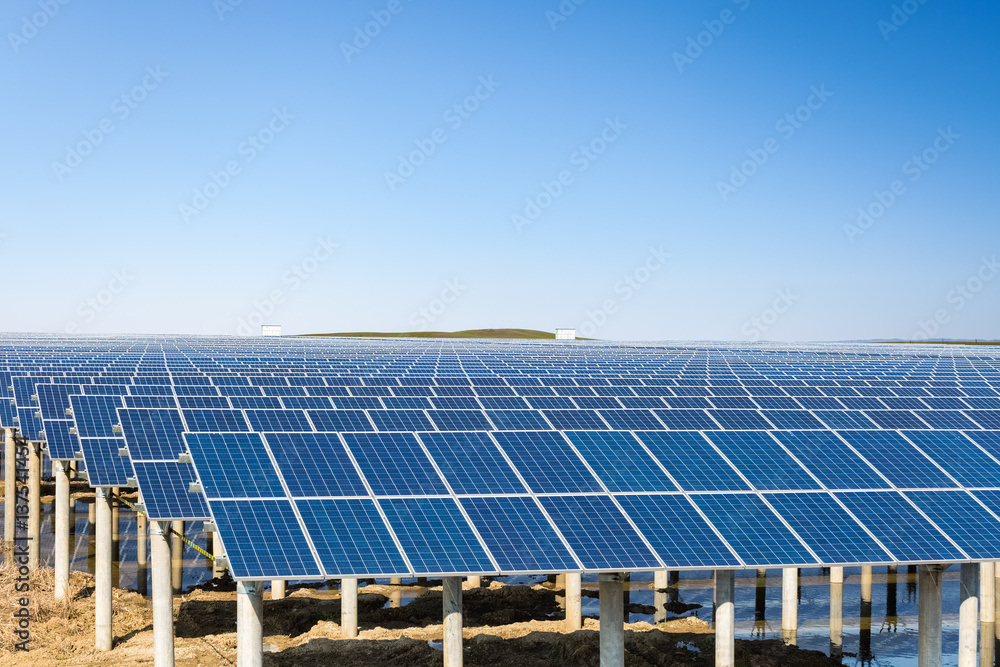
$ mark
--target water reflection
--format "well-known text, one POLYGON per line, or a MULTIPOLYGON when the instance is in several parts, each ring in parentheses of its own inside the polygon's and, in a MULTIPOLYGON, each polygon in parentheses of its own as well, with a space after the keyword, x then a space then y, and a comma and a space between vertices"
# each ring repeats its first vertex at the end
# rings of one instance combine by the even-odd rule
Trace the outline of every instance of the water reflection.
POLYGON ((766 606, 767 574, 765 569, 758 569, 756 575, 755 609, 752 635, 756 637, 762 637, 770 630, 766 620, 766 606))

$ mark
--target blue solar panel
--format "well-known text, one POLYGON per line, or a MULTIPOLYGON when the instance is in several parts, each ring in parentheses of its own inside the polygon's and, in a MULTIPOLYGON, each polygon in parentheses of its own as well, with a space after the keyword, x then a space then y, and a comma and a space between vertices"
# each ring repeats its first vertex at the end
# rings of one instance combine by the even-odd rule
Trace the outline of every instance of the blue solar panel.
POLYGON ((533 499, 524 497, 475 497, 461 499, 461 504, 502 571, 538 573, 549 572, 563 572, 577 570, 579 566, 541 510, 533 499))
POLYGON ((758 405, 747 396, 711 396, 708 400, 712 403, 715 408, 727 409, 756 410, 758 405))
POLYGON ((185 433, 184 437, 193 458, 207 498, 268 498, 285 497, 285 493, 262 440, 258 434, 244 433, 185 433))
POLYGON ((476 398, 470 397, 433 397, 428 400, 431 405, 426 407, 437 409, 446 410, 481 410, 482 407, 476 398))
POLYGON ((368 492, 361 478, 339 438, 333 433, 265 433, 264 438, 275 459, 278 469, 286 484, 290 497, 368 496, 368 492))
POLYGON ((79 393, 79 385, 38 384, 35 391, 39 401, 39 411, 43 420, 67 419, 66 410, 71 407, 68 395, 79 393))
POLYGON ((427 413, 440 431, 462 431, 491 430, 492 426, 482 411, 478 410, 429 410, 427 413))
POLYGON ((485 397, 481 395, 478 399, 479 403, 487 410, 522 410, 530 407, 524 398, 515 396, 485 397))
POLYGON ((252 430, 258 432, 296 432, 313 431, 312 426, 302 410, 245 410, 246 418, 252 430))
POLYGON ((83 396, 75 395, 70 397, 74 418, 81 438, 111 438, 116 437, 113 428, 118 422, 116 409, 123 406, 120 396, 83 396))
POLYGON ((750 410, 709 410, 708 412, 724 429, 739 430, 765 430, 773 428, 772 426, 759 412, 750 410))
POLYGON ((374 431, 374 427, 364 411, 360 410, 308 410, 307 414, 317 430, 321 432, 355 432, 374 431))
POLYGON ((210 517, 204 494, 189 492, 189 485, 196 480, 194 467, 189 463, 179 463, 175 461, 134 461, 133 465, 146 513, 150 520, 187 520, 206 519, 210 517))
POLYGON ((435 430, 434 426, 423 411, 415 410, 368 410, 368 415, 379 431, 431 431, 435 430))
POLYGON ((76 452, 81 451, 78 436, 70 433, 73 424, 72 420, 52 420, 43 422, 46 435, 46 448, 49 458, 56 460, 65 460, 74 459, 76 452))
POLYGON ((491 573, 497 571, 453 498, 397 498, 378 501, 416 574, 462 573, 491 573))
POLYGON ((427 397, 416 397, 406 396, 404 397, 380 397, 384 408, 394 410, 429 410, 435 407, 427 397))
POLYGON ((543 496, 538 499, 585 568, 590 570, 623 571, 661 568, 661 564, 626 518, 607 496, 543 496))
POLYGON ((495 432, 494 437, 533 492, 540 493, 595 492, 603 490, 597 479, 593 476, 563 437, 555 432, 504 432, 495 432))
POLYGON ((764 493, 765 499, 825 564, 857 564, 890 563, 894 561, 892 555, 885 551, 857 522, 852 516, 827 493, 764 493))
POLYGON ((900 562, 933 562, 937 563, 968 559, 952 543, 897 492, 883 491, 866 492, 842 492, 834 494, 900 562))
POLYGON ((124 441, 119 438, 81 438, 80 442, 86 464, 86 469, 89 483, 91 487, 101 487, 128 486, 128 480, 133 474, 132 465, 130 459, 119 455, 119 449, 124 446, 124 441))
POLYGON ((634 492, 677 491, 676 486, 632 434, 625 432, 578 432, 566 432, 566 437, 570 440, 610 492, 634 492))
POLYGON ((448 494, 447 489, 414 435, 410 433, 344 433, 343 437, 375 495, 380 496, 448 494))
POLYGON ((657 430, 662 428, 662 424, 656 418, 650 410, 634 409, 623 409, 621 410, 601 410, 597 412, 613 429, 620 430, 657 430))
POLYGON ((608 429, 608 425, 599 417, 597 412, 593 410, 584 410, 572 409, 570 410, 542 410, 543 415, 559 430, 593 430, 608 429))
POLYGON ((705 434, 749 481, 758 490, 782 490, 813 489, 817 488, 816 481, 766 432, 731 432, 718 431, 705 434))
POLYGON ((829 427, 833 429, 876 429, 880 427, 877 424, 869 419, 861 411, 840 410, 822 411, 818 410, 813 413, 829 427))
POLYGON ((707 411, 694 409, 673 409, 669 410, 653 410, 654 413, 669 430, 713 430, 721 427, 710 417, 707 411))
POLYGON ((527 491, 488 434, 471 432, 456 432, 440 433, 431 432, 419 434, 419 438, 437 464, 448 483, 457 494, 507 494, 526 493, 527 491))
POLYGON ((934 460, 962 485, 968 487, 1000 487, 1000 465, 962 434, 955 431, 907 431, 903 434, 934 460))
POLYGON ((749 490, 750 486, 736 473, 730 465, 701 434, 694 432, 641 432, 636 435, 649 449, 657 460, 664 466, 681 488, 687 491, 706 491, 749 490))
POLYGON ((879 425, 882 429, 925 429, 929 427, 911 412, 902 410, 866 410, 865 414, 879 425))
MULTIPOLYGON (((333 405, 328 397, 318 396, 290 396, 280 398, 281 405, 276 406, 277 408, 292 409, 332 409, 333 405)), ((270 406, 251 406, 250 409, 275 409, 270 406)), ((272 397, 262 397, 265 398, 274 398, 276 401, 280 399, 272 397)))
POLYGON ((241 411, 235 410, 209 409, 194 409, 190 410, 183 410, 182 414, 188 431, 193 432, 244 432, 250 430, 241 411))
POLYGON ((218 500, 210 503, 213 516, 223 538, 223 544, 234 579, 267 580, 279 578, 306 579, 322 577, 322 573, 311 552, 306 536, 293 511, 291 503, 287 499, 269 500, 218 500))
POLYGON ((178 408, 176 400, 173 396, 165 396, 145 395, 133 396, 123 396, 123 401, 126 408, 167 408, 174 409, 178 408))
POLYGON ((945 473, 933 465, 929 465, 929 460, 896 432, 886 431, 842 431, 838 434, 845 439, 867 460, 871 463, 896 486, 900 488, 947 488, 958 486, 945 473))
POLYGON ((229 396, 230 403, 234 409, 242 410, 249 409, 283 409, 282 401, 277 397, 254 395, 249 396, 229 396))
POLYGON ((219 409, 232 409, 228 399, 224 397, 212 395, 206 396, 177 396, 176 401, 177 405, 182 409, 195 409, 199 408, 206 409, 210 408, 219 409))
POLYGON ((486 414, 498 430, 552 430, 552 427, 539 412, 534 410, 487 410, 486 414))
POLYGON ((773 434, 780 441, 829 489, 879 489, 890 488, 889 484, 867 463, 834 434, 826 431, 786 431, 773 434))
POLYGON ((756 494, 713 494, 692 496, 692 499, 747 566, 756 567, 812 564, 818 562, 771 509, 756 494))
POLYGON ((377 575, 384 576, 400 575, 405 576, 410 573, 410 569, 396 545, 373 500, 365 499, 305 499, 295 501, 307 532, 311 536, 323 568, 328 577, 377 575))
POLYGON ((37 414, 37 408, 17 408, 17 414, 18 420, 17 424, 25 438, 32 441, 43 440, 42 434, 44 427, 42 420, 37 414))
POLYGON ((1000 410, 969 410, 964 413, 985 429, 1000 429, 1000 410))
POLYGON ((903 494, 915 504, 966 553, 974 559, 990 560, 1000 551, 1000 521, 965 491, 910 491, 903 494))
POLYGON ((130 457, 134 460, 177 460, 179 454, 186 451, 182 436, 184 427, 177 409, 133 409, 119 408, 118 417, 122 426, 122 434, 128 446, 130 457))
POLYGON ((791 429, 825 429, 824 425, 807 411, 803 410, 765 410, 761 413, 778 429, 786 430, 791 429))
POLYGON ((668 568, 693 568, 740 567, 742 563, 686 498, 679 495, 621 495, 616 498, 628 515, 651 544, 654 550, 668 568))

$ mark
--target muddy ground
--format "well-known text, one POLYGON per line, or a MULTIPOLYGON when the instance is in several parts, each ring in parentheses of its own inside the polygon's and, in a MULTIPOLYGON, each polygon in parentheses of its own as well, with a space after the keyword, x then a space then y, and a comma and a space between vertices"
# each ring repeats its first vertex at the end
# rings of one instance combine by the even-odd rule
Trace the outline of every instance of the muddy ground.
MULTIPOLYGON (((314 667, 333 665, 340 667, 426 667, 442 665, 442 653, 432 645, 442 639, 440 587, 428 589, 410 603, 396 609, 385 606, 393 589, 387 586, 365 586, 359 596, 359 639, 341 640, 339 593, 305 586, 291 587, 289 597, 273 602, 265 592, 264 613, 265 666, 314 667)), ((153 660, 152 614, 147 600, 134 591, 114 590, 114 648, 109 654, 94 651, 93 578, 77 571, 71 577, 72 600, 58 603, 53 599, 53 570, 43 569, 31 575, 29 654, 15 650, 14 615, 22 593, 15 593, 16 571, 6 564, 0 568, 0 665, 65 666, 151 665, 153 660)), ((524 667, 583 667, 599 665, 598 620, 586 618, 583 630, 565 633, 556 591, 544 586, 507 586, 494 581, 487 587, 466 590, 463 595, 465 663, 471 667, 485 666, 524 667)), ((215 580, 175 598, 175 650, 177 667, 236 665, 235 586, 215 580)), ((685 616, 654 627, 647 623, 626 624, 626 665, 630 667, 714 666, 714 638, 706 621, 685 616)), ((779 641, 736 641, 737 664, 746 667, 794 667, 840 665, 823 654, 785 646, 779 641)))

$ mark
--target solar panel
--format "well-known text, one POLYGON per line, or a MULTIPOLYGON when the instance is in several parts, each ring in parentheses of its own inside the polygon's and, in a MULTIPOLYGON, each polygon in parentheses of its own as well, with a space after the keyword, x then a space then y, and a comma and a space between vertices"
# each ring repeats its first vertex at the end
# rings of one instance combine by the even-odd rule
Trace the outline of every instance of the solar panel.
POLYGON ((486 414, 497 430, 552 430, 552 426, 543 418, 540 412, 532 410, 487 410, 486 414))
POLYGON ((129 479, 134 474, 130 459, 119 454, 119 449, 124 446, 124 441, 119 438, 80 438, 81 449, 86 463, 88 482, 91 487, 124 487, 129 486, 129 479))
POLYGON ((133 466, 145 511, 150 520, 205 519, 210 518, 208 507, 203 494, 189 492, 189 485, 197 480, 193 464, 173 461, 134 461, 133 466))
POLYGON ((705 434, 757 490, 782 490, 813 489, 817 488, 816 481, 766 432, 727 432, 719 431, 705 434))
POLYGON ((180 453, 186 451, 182 435, 185 429, 177 409, 135 409, 119 408, 117 413, 122 427, 122 434, 128 446, 130 455, 133 460, 159 461, 176 461, 180 453))
POLYGON ((891 487, 887 481, 881 476, 853 450, 834 434, 826 431, 786 431, 774 433, 774 437, 778 439, 822 484, 831 489, 882 489, 891 487))
POLYGON ((312 537, 323 570, 331 577, 384 575, 409 576, 410 569, 395 543, 373 500, 366 498, 320 499, 299 499, 296 504, 308 533, 312 537))
POLYGON ((193 433, 202 432, 242 432, 250 430, 243 415, 243 411, 216 409, 190 409, 181 411, 188 430, 193 433))
POLYGON ((415 573, 430 575, 455 572, 489 574, 497 571, 453 498, 426 497, 422 498, 387 498, 378 501, 387 519, 415 573))
POLYGON ((264 438, 273 456, 279 471, 287 486, 291 498, 322 497, 367 496, 368 492, 346 449, 336 434, 327 433, 294 433, 281 432, 264 434, 264 438))
POLYGON ((963 551, 974 559, 988 559, 1000 551, 1000 521, 965 491, 910 491, 903 494, 913 503, 935 524, 949 536, 963 551))
POLYGON ((465 432, 454 432, 440 433, 419 433, 419 438, 451 487, 458 494, 509 494, 526 493, 526 489, 489 435, 485 433, 465 432))
POLYGON ((495 432, 494 437, 523 478, 532 492, 543 493, 599 492, 603 490, 597 479, 593 476, 563 437, 556 432, 513 432, 495 432))
POLYGON ((277 473, 268 455, 260 435, 253 433, 184 433, 184 439, 192 455, 207 498, 283 498, 285 494, 277 473))
POLYGON ((610 492, 639 492, 676 491, 677 488, 664 471, 647 452, 642 445, 630 432, 593 432, 578 431, 565 434, 610 492))
POLYGON ((252 431, 261 432, 267 431, 276 432, 281 431, 294 432, 312 431, 312 425, 306 417, 306 413, 301 410, 257 410, 251 409, 244 413, 252 431))
POLYGON ((955 482, 936 466, 928 465, 928 459, 919 452, 898 433, 889 431, 842 431, 838 434, 843 438, 892 483, 899 488, 944 488, 958 486, 955 482))
POLYGON ((281 578, 304 579, 317 579, 322 577, 322 573, 312 553, 307 538, 294 513, 291 503, 285 499, 251 499, 217 500, 211 504, 213 518, 223 538, 223 543, 231 571, 236 579, 262 580, 281 578))
POLYGON ((477 531, 498 563, 501 571, 534 573, 575 571, 580 567, 534 500, 526 497, 467 497, 460 500, 462 506, 477 531))
POLYGON ((414 435, 410 433, 344 433, 343 438, 376 497, 377 496, 421 495, 448 494, 447 489, 414 435))
POLYGON ((457 431, 490 430, 492 425, 481 410, 428 410, 428 414, 439 430, 444 431, 457 431))
POLYGON ((684 491, 724 491, 749 490, 750 486, 746 482, 702 435, 696 432, 641 432, 636 434, 684 491))
POLYGON ((431 431, 435 430, 434 426, 423 411, 415 410, 368 410, 368 415, 378 431, 431 431))
POLYGON ((955 431, 907 431, 902 434, 934 460, 961 485, 968 487, 1000 487, 1000 464, 960 433, 955 431))

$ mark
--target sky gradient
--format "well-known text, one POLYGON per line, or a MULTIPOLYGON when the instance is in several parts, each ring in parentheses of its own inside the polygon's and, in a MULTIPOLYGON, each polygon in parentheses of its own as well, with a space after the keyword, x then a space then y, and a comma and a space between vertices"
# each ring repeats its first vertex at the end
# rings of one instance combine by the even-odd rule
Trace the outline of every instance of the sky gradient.
POLYGON ((283 324, 285 333, 571 327, 600 339, 820 340, 931 337, 1000 339, 1000 286, 997 161, 1000 150, 1000 6, 990 2, 767 3, 751 0, 610 3, 602 0, 478 3, 384 0, 335 3, 186 0, 164 3, 9 0, 0 9, 0 122, 0 249, 6 274, 2 331, 257 334, 261 322, 283 324))

